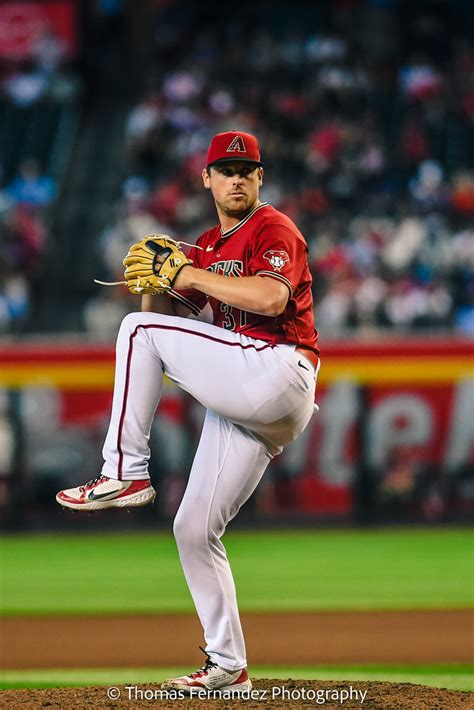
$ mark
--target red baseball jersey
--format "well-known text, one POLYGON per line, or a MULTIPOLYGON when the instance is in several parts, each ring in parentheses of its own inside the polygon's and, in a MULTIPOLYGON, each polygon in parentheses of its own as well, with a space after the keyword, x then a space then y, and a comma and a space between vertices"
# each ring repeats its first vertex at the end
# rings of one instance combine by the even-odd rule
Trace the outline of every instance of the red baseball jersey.
POLYGON ((238 309, 192 289, 175 292, 177 298, 196 314, 209 302, 212 308, 214 324, 272 344, 292 344, 310 349, 318 354, 317 341, 318 335, 314 325, 313 305, 311 289, 312 280, 307 261, 307 245, 301 233, 289 218, 266 203, 262 203, 231 229, 224 233, 219 225, 205 232, 198 238, 197 243, 202 249, 193 248, 191 255, 194 266, 228 276, 236 277, 260 275, 280 280, 289 288, 290 297, 284 312, 276 317, 265 316, 238 309))

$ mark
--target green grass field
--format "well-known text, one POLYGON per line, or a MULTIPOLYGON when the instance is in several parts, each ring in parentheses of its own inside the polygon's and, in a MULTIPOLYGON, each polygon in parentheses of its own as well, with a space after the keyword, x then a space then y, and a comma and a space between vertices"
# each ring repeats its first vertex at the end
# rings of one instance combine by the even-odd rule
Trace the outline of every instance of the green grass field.
MULTIPOLYGON (((325 680, 406 682, 423 685, 461 690, 474 690, 474 678, 470 666, 453 664, 413 665, 409 666, 395 665, 387 666, 371 664, 361 665, 303 667, 251 667, 252 678, 268 678, 285 680, 289 678, 325 680)), ((136 685, 161 682, 165 678, 182 675, 189 672, 189 668, 180 668, 105 669, 41 670, 0 672, 0 688, 42 688, 71 686, 75 687, 96 685, 113 686, 136 685)))
MULTIPOLYGON (((241 610, 353 610, 470 608, 474 600, 473 533, 470 529, 411 529, 267 532, 234 532, 226 535, 225 540, 237 583, 241 610)), ((54 614, 156 613, 176 611, 193 613, 193 606, 181 571, 173 538, 169 533, 130 533, 124 534, 3 536, 0 540, 0 612, 3 616, 54 614)), ((253 677, 359 681, 368 680, 407 682, 463 690, 474 690, 473 676, 470 667, 460 664, 434 664, 430 665, 369 665, 284 668, 252 667, 253 677)), ((0 672, 0 688, 11 688, 96 685, 121 685, 159 682, 163 678, 188 672, 190 668, 34 670, 0 672)))
MULTIPOLYGON (((472 607, 474 598, 473 532, 468 529, 405 529, 269 532, 263 531, 227 533, 225 540, 237 584, 241 611, 288 610, 435 609, 472 607)), ((180 567, 174 541, 170 533, 130 533, 124 534, 90 535, 47 535, 7 536, 0 538, 0 614, 7 615, 138 613, 193 612, 192 602, 180 567)))

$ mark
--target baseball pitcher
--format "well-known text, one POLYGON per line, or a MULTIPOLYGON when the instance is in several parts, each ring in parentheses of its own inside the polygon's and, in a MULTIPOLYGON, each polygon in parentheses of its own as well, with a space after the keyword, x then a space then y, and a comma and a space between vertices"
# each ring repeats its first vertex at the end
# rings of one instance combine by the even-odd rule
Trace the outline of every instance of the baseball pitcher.
POLYGON ((174 522, 174 532, 184 573, 205 633, 207 659, 202 668, 184 677, 169 679, 161 687, 189 692, 191 688, 224 689, 238 693, 251 688, 234 583, 222 538, 227 525, 254 491, 270 460, 305 430, 314 410, 315 385, 319 364, 306 241, 289 218, 258 198, 264 175, 257 139, 248 133, 233 131, 213 136, 201 179, 215 201, 219 224, 199 237, 188 258, 177 243, 165 235, 150 235, 131 247, 124 261, 126 282, 131 292, 142 295, 142 311, 125 316, 117 340, 115 385, 110 425, 103 449, 104 466, 98 477, 78 487, 59 492, 56 499, 62 506, 85 511, 150 504, 156 495, 148 474, 150 427, 161 396, 163 372, 205 406, 207 413, 185 493, 174 522), (199 314, 207 303, 212 308, 213 324, 185 318, 191 313, 199 314))

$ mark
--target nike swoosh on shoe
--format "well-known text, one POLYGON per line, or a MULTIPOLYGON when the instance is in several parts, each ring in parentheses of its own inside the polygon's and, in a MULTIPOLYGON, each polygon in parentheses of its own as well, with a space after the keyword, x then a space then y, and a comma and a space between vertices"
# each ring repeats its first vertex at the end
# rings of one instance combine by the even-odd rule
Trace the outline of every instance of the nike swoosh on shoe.
POLYGON ((110 496, 113 496, 118 493, 122 492, 120 488, 115 491, 110 491, 105 493, 99 494, 94 493, 94 491, 90 491, 87 497, 87 500, 93 501, 103 499, 110 496))

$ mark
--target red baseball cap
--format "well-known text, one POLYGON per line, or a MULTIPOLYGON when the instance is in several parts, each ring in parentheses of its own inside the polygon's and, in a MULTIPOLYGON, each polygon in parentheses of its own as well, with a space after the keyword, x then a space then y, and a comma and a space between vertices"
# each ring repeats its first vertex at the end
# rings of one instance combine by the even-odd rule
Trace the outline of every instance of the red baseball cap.
POLYGON ((233 131, 216 134, 212 139, 208 150, 207 159, 207 165, 208 167, 218 162, 242 161, 255 163, 261 167, 260 154, 257 138, 251 134, 243 132, 233 131))

